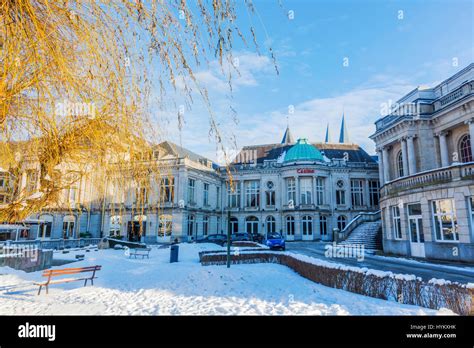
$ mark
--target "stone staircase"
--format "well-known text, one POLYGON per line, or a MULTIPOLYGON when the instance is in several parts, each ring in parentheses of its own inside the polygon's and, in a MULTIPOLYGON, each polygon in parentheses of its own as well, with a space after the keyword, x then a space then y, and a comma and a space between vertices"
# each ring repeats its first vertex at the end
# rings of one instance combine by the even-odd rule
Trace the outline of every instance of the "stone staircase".
POLYGON ((364 222, 357 226, 344 241, 340 243, 341 245, 350 244, 360 244, 364 245, 365 250, 368 251, 382 250, 382 239, 381 224, 381 220, 370 222, 364 222))

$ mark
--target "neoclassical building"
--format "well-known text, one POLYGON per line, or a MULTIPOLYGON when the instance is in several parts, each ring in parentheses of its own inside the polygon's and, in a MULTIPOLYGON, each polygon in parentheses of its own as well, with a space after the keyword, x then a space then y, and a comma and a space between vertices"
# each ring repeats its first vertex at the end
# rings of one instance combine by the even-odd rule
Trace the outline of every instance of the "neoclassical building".
POLYGON ((473 151, 470 140, 474 138, 474 63, 432 88, 417 88, 400 99, 390 113, 376 121, 376 131, 370 138, 374 140, 380 159, 381 205, 383 224, 383 243, 384 251, 396 254, 425 258, 465 261, 474 262, 474 174, 473 151))
POLYGON ((378 166, 375 160, 356 144, 349 143, 343 119, 339 144, 330 142, 328 130, 325 142, 311 143, 306 139, 299 139, 295 144, 288 127, 281 143, 251 146, 244 147, 232 164, 229 171, 223 168, 218 169, 225 183, 226 201, 224 212, 231 211, 231 232, 244 231, 252 234, 278 232, 286 236, 286 240, 333 240, 332 228, 344 229, 347 223, 359 213, 377 211, 379 202, 379 193, 378 166))
MULTIPOLYGON (((229 167, 222 167, 208 159, 170 142, 163 142, 155 147, 153 157, 160 169, 155 186, 144 188, 108 173, 106 193, 100 196, 93 180, 89 178, 64 192, 64 209, 47 209, 30 217, 26 222, 30 227, 29 239, 45 239, 113 236, 130 240, 151 243, 167 243, 175 240, 188 241, 210 234, 227 232, 229 211, 232 233, 242 232, 263 235, 273 232, 280 232, 289 240, 332 240, 333 228, 343 229, 351 219, 361 212, 370 212, 379 210, 379 189, 378 166, 377 161, 356 144, 350 143, 343 118, 338 142, 331 142, 328 128, 325 142, 312 143, 305 139, 294 140, 288 126, 281 142, 244 147, 229 167), (141 199, 146 203, 139 206, 136 202, 141 199)), ((38 184, 33 168, 29 168, 20 184, 34 189, 38 184)))

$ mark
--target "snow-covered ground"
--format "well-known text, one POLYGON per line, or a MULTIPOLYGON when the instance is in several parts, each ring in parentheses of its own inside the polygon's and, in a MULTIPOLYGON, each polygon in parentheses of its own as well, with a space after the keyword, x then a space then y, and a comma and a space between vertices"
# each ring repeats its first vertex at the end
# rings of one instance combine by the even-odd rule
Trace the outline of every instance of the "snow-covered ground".
POLYGON ((57 256, 73 258, 76 253, 85 254, 85 260, 54 268, 79 267, 89 265, 103 265, 93 286, 82 287, 82 281, 50 286, 49 294, 36 295, 38 287, 33 285, 33 281, 40 281, 42 272, 27 273, 4 267, 0 268, 0 315, 199 315, 422 315, 453 314, 445 309, 439 311, 366 297, 341 290, 326 287, 315 283, 301 277, 287 267, 274 264, 260 264, 232 265, 229 270, 224 266, 201 266, 198 260, 198 252, 204 250, 219 250, 219 246, 207 244, 180 244, 178 263, 169 264, 169 249, 152 248, 149 259, 128 259, 121 250, 100 250, 86 253, 79 251, 57 256))

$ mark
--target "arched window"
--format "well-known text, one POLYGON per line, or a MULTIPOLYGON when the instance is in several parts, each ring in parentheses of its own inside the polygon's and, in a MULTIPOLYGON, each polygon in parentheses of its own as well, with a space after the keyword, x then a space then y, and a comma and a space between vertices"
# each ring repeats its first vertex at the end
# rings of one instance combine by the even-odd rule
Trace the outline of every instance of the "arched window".
POLYGON ((338 217, 337 220, 338 229, 341 231, 346 227, 347 219, 345 216, 342 215, 338 217))
POLYGON ((397 161, 398 177, 403 177, 404 175, 403 158, 403 156, 402 151, 399 151, 397 157, 397 161))
POLYGON ((68 216, 64 216, 63 221, 63 238, 65 239, 70 238, 74 238, 75 228, 75 217, 71 215, 66 215, 68 216))
POLYGON ((327 235, 327 217, 323 215, 321 216, 320 217, 320 234, 323 235, 327 235))
POLYGON ((295 218, 292 216, 287 216, 286 219, 286 234, 292 236, 294 235, 295 231, 295 218))
POLYGON ((266 231, 267 235, 269 235, 276 232, 276 221, 274 217, 272 216, 268 216, 266 220, 266 231))
POLYGON ((302 219, 302 232, 303 236, 308 236, 313 234, 313 220, 311 216, 304 216, 302 219))
POLYGON ((250 216, 246 218, 246 232, 249 234, 254 235, 258 234, 258 227, 259 221, 257 217, 253 216, 250 216))
POLYGON ((274 207, 275 205, 276 200, 275 199, 275 186, 273 182, 272 181, 268 181, 266 184, 267 189, 265 193, 265 198, 267 208, 268 207, 274 207))
POLYGON ((41 239, 51 238, 52 227, 53 221, 53 216, 48 214, 46 215, 40 215, 39 218, 42 222, 39 227, 38 232, 38 238, 41 239))
POLYGON ((238 219, 235 217, 231 217, 230 220, 231 229, 231 233, 234 234, 238 233, 238 219))
POLYGON ((467 134, 460 139, 459 143, 459 147, 460 161, 464 163, 473 161, 472 156, 471 147, 470 136, 471 135, 467 134))

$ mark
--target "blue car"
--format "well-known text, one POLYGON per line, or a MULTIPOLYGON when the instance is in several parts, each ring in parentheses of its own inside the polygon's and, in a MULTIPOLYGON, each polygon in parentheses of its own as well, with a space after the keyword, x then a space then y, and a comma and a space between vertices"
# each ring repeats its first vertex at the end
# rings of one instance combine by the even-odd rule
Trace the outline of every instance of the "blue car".
POLYGON ((274 233, 267 236, 266 245, 271 249, 278 249, 285 250, 285 240, 283 236, 277 233, 274 233))

